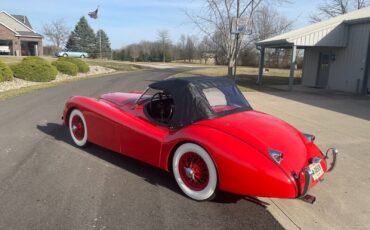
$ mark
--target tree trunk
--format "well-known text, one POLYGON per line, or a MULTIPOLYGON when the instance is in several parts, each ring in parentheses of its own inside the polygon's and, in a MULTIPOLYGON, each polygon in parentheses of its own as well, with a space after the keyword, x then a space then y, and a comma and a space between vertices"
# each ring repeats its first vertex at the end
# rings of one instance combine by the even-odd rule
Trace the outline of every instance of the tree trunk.
POLYGON ((232 61, 229 61, 228 68, 228 76, 226 77, 230 78, 233 78, 233 73, 234 65, 232 61))

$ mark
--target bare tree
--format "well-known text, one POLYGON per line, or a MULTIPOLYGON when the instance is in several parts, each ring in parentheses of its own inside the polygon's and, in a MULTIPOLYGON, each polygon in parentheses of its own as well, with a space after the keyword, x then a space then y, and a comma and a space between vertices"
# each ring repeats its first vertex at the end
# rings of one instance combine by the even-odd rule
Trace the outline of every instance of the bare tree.
POLYGON ((48 23, 44 24, 43 27, 43 33, 46 38, 51 42, 53 43, 54 49, 58 50, 63 49, 63 48, 67 41, 70 33, 70 29, 66 26, 65 21, 62 19, 58 19, 48 23))
POLYGON ((166 30, 160 30, 157 32, 158 36, 158 40, 160 43, 162 47, 162 53, 163 63, 165 63, 166 59, 166 54, 167 48, 170 42, 169 35, 168 31, 166 30))
POLYGON ((360 9, 365 7, 369 5, 368 1, 364 0, 356 0, 355 2, 354 0, 354 5, 355 9, 360 9))
POLYGON ((210 40, 207 36, 204 36, 202 40, 198 45, 198 49, 200 53, 200 58, 203 59, 204 59, 204 64, 207 64, 209 57, 210 59, 213 55, 212 44, 211 38, 210 40))
POLYGON ((311 14, 310 18, 312 22, 318 22, 336 16, 345 14, 351 11, 360 9, 365 7, 369 5, 369 4, 368 0, 324 0, 320 5, 319 4, 315 13, 311 14))
POLYGON ((254 41, 258 41, 270 38, 270 37, 275 36, 288 31, 292 29, 293 21, 289 19, 282 15, 279 15, 277 11, 267 5, 262 5, 256 12, 253 19, 254 33, 254 41))
MULTIPOLYGON (((281 15, 273 8, 267 4, 263 4, 257 9, 253 18, 253 29, 254 27, 253 40, 255 41, 259 41, 284 33, 292 29, 293 21, 282 15, 281 15)), ((246 65, 255 65, 257 62, 256 56, 258 56, 254 44, 250 44, 252 45, 247 46, 242 49, 242 55, 241 62, 246 65)), ((265 54, 267 57, 268 63, 269 65, 272 56, 277 63, 276 66, 279 67, 280 57, 282 53, 280 49, 272 50, 274 49, 266 49, 265 54)))
MULTIPOLYGON (((202 32, 219 45, 224 52, 227 60, 228 68, 228 75, 232 77, 235 62, 239 54, 239 47, 248 40, 246 35, 240 35, 240 37, 231 34, 231 29, 233 21, 233 18, 246 18, 250 22, 251 21, 256 10, 263 0, 203 0, 204 6, 200 12, 193 14, 187 12, 188 16, 191 20, 202 32)), ((251 27, 251 23, 248 23, 245 27, 251 27)), ((252 28, 246 28, 247 30, 252 28)))
POLYGON ((186 59, 189 61, 187 62, 192 62, 196 54, 196 42, 194 37, 188 36, 187 37, 184 51, 186 59))
POLYGON ((132 44, 134 45, 131 45, 128 47, 130 52, 131 57, 132 57, 134 62, 136 62, 137 58, 139 58, 140 54, 140 47, 141 49, 140 45, 136 44, 132 44))

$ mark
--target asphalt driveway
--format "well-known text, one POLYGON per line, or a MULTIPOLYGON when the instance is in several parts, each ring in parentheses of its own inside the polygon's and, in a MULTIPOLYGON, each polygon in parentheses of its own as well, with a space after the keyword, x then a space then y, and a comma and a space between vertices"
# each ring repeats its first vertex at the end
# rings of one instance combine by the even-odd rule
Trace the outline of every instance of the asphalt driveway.
POLYGON ((327 175, 325 180, 309 193, 316 196, 316 203, 311 205, 298 200, 264 199, 271 204, 268 209, 282 224, 287 229, 370 229, 370 156, 369 152, 370 146, 370 97, 362 97, 311 90, 310 92, 287 92, 275 91, 268 93, 251 92, 246 94, 254 109, 272 114, 290 123, 302 131, 315 134, 318 146, 323 150, 333 146, 337 147, 340 153, 337 166, 333 172, 327 175))
POLYGON ((182 69, 163 69, 131 73, 123 75, 115 75, 75 82, 37 91, 0 102, 0 229, 283 229, 267 209, 242 197, 224 193, 214 202, 195 202, 183 196, 171 175, 139 162, 93 145, 85 149, 79 149, 73 145, 67 129, 61 125, 61 115, 65 101, 72 95, 84 95, 96 97, 105 92, 143 90, 149 83, 168 77, 182 69))

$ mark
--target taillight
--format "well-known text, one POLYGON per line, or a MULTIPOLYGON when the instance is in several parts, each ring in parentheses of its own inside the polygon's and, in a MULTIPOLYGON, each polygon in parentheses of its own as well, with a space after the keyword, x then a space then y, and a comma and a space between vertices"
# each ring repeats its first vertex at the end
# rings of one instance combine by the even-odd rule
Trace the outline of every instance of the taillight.
POLYGON ((283 159, 283 153, 279 151, 271 149, 268 149, 268 151, 271 157, 276 163, 280 164, 283 159))
POLYGON ((308 141, 310 142, 314 142, 315 138, 315 136, 311 134, 303 133, 303 134, 308 141))

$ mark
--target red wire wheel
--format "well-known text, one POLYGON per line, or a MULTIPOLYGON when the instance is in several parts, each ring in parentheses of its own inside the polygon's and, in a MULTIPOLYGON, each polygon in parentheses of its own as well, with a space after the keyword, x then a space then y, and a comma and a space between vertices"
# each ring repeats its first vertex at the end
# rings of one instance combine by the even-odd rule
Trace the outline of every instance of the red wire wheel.
POLYGON ((212 159, 205 149, 198 145, 191 143, 186 143, 178 147, 174 154, 172 164, 173 173, 176 181, 180 188, 186 195, 195 200, 201 201, 213 199, 215 196, 217 188, 217 182, 218 178, 216 169, 212 159))
POLYGON ((208 184, 209 179, 209 175, 208 168, 204 160, 197 154, 192 152, 189 152, 182 155, 179 162, 179 172, 182 179, 186 185, 190 188, 195 191, 200 191, 204 189, 208 184))
POLYGON ((77 115, 74 115, 72 119, 72 128, 73 134, 77 140, 82 140, 85 134, 85 131, 83 122, 81 118, 77 115))
POLYGON ((69 117, 69 127, 71 136, 74 142, 77 146, 82 147, 86 146, 88 144, 87 137, 87 128, 85 119, 81 111, 77 109, 74 109, 71 113, 69 117))

